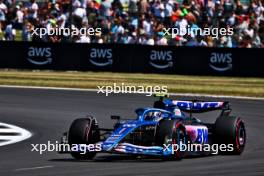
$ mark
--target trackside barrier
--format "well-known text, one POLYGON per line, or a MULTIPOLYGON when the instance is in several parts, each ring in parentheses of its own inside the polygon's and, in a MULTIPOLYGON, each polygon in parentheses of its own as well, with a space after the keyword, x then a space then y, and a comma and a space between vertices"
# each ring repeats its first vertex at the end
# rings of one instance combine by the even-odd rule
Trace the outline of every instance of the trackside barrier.
POLYGON ((0 68, 36 69, 63 70, 96 71, 127 72, 155 73, 178 74, 203 75, 234 76, 247 76, 264 77, 264 49, 228 48, 213 48, 191 47, 159 46, 132 45, 114 44, 84 44, 62 43, 44 43, 22 42, 0 42, 0 68))

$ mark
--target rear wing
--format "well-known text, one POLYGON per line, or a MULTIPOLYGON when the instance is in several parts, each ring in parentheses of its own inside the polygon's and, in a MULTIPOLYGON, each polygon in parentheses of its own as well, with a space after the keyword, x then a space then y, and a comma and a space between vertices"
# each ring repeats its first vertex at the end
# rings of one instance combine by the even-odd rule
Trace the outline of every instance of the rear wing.
POLYGON ((204 101, 194 100, 190 101, 176 100, 164 100, 165 106, 176 106, 181 110, 186 112, 190 112, 199 113, 211 111, 216 110, 228 110, 230 109, 229 105, 230 106, 228 101, 204 101))

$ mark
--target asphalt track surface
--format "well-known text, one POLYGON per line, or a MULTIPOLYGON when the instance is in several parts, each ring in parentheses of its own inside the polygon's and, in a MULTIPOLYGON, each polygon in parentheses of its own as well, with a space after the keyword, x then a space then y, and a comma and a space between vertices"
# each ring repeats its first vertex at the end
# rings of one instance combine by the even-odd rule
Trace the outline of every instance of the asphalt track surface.
MULTIPOLYGON (((29 176, 65 176, 80 176, 85 175, 96 176, 111 175, 115 176, 172 175, 240 175, 238 176, 264 175, 264 101, 242 100, 229 99, 233 109, 233 114, 242 117, 246 123, 247 127, 247 145, 244 153, 240 156, 223 156, 221 155, 206 157, 187 158, 181 161, 164 161, 153 159, 136 159, 115 155, 101 154, 93 161, 79 161, 73 160, 69 154, 60 155, 55 152, 47 152, 41 155, 36 152, 31 152, 31 144, 47 143, 48 139, 54 142, 60 138, 62 132, 67 131, 70 124, 75 118, 83 117, 87 114, 92 114, 97 118, 101 127, 110 127, 114 124, 110 119, 111 114, 120 115, 124 117, 135 117, 133 112, 136 107, 144 107, 151 106, 153 102, 153 98, 142 95, 111 95, 106 97, 102 94, 98 94, 94 92, 31 89, 11 88, 0 88, 0 121, 20 126, 32 132, 34 136, 25 141, 7 146, 0 147, 0 176, 24 175, 29 176)), ((210 113, 204 115, 201 119, 208 122, 212 122, 216 119, 210 113)))

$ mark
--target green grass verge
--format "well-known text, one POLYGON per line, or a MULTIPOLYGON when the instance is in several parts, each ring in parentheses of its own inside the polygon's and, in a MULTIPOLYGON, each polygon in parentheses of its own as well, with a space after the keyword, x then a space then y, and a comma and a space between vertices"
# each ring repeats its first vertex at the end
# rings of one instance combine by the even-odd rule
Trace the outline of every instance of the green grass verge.
POLYGON ((169 92, 180 93, 195 93, 219 95, 251 96, 254 97, 264 97, 264 78, 244 78, 224 77, 202 76, 165 75, 155 74, 140 74, 120 73, 98 72, 65 72, 43 71, 28 71, 6 70, 0 70, 0 85, 16 85, 39 86, 64 87, 77 88, 97 88, 97 86, 109 85, 125 83, 125 85, 133 85, 137 86, 141 85, 148 86, 168 86, 169 92))

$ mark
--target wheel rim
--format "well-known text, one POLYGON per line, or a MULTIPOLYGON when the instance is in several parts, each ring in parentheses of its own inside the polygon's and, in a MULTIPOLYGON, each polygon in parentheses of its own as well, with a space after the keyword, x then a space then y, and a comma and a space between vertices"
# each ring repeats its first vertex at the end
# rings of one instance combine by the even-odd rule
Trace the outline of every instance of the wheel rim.
POLYGON ((236 134, 236 146, 238 150, 238 151, 242 151, 245 145, 246 139, 246 133, 245 128, 242 121, 240 119, 237 123, 236 134))
MULTIPOLYGON (((172 140, 172 144, 177 144, 178 146, 178 147, 182 146, 179 144, 185 144, 185 134, 184 130, 177 125, 176 126, 175 133, 177 134, 174 136, 172 140)), ((176 154, 176 157, 180 158, 184 155, 184 151, 181 150, 181 148, 179 148, 178 149, 175 154, 176 154)))
POLYGON ((178 137, 179 141, 178 139, 179 142, 177 143, 181 144, 185 144, 185 135, 183 130, 181 129, 179 129, 178 132, 178 137))
POLYGON ((238 141, 240 146, 243 146, 245 142, 245 130, 243 126, 244 125, 240 125, 238 129, 238 141))

